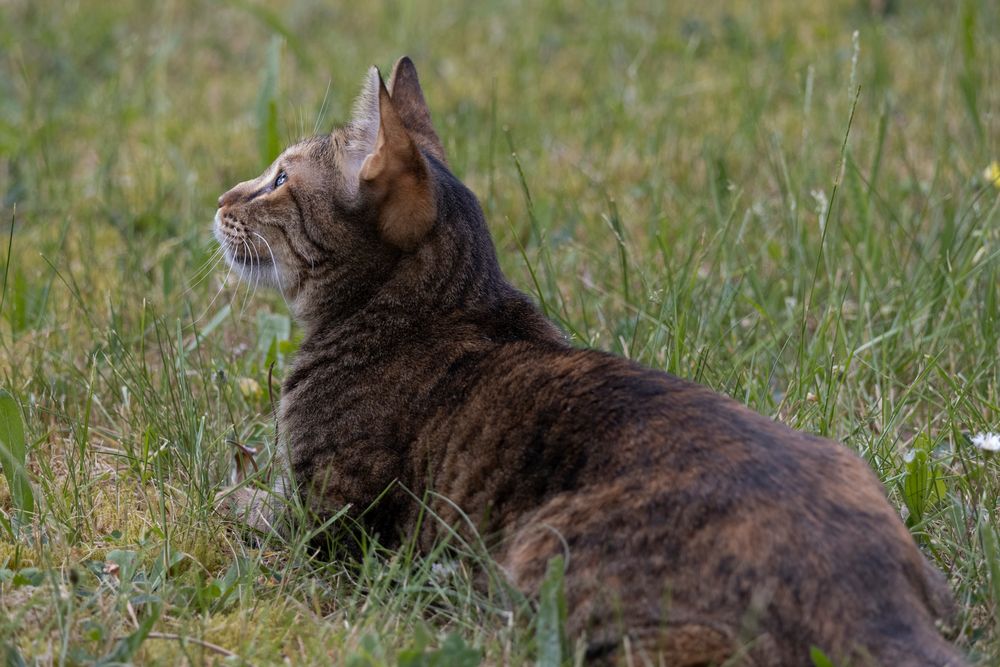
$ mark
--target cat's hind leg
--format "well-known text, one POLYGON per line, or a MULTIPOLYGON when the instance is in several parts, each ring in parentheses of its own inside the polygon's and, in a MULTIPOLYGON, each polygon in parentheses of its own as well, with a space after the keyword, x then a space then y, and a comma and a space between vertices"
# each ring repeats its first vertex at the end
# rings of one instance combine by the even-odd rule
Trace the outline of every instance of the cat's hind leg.
POLYGON ((633 629, 620 638, 588 643, 584 661, 588 666, 667 665, 674 667, 778 667, 780 663, 774 654, 771 638, 765 635, 742 645, 735 633, 726 628, 709 623, 687 622, 669 622, 664 626, 646 631, 633 629))

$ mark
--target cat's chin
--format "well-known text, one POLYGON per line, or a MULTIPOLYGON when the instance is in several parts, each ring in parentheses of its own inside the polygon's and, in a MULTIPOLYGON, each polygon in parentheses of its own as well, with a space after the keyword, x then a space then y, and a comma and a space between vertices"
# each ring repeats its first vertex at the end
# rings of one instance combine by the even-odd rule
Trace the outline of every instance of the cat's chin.
POLYGON ((270 257, 251 254, 245 251, 239 251, 226 247, 224 251, 224 258, 229 266, 235 270, 239 278, 248 283, 281 289, 282 283, 277 265, 270 257))

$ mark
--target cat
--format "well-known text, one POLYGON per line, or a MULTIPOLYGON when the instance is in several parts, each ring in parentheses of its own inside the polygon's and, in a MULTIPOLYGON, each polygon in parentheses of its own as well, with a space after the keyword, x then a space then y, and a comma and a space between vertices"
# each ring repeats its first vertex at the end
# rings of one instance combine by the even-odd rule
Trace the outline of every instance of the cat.
POLYGON ((576 349, 503 274, 477 198, 451 173, 412 61, 399 59, 386 86, 377 68, 370 69, 351 121, 330 134, 295 143, 256 179, 238 184, 219 198, 214 230, 229 263, 244 279, 267 282, 282 292, 305 335, 283 384, 278 415, 282 470, 272 495, 242 487, 231 496, 236 514, 257 529, 276 529, 282 520, 279 499, 292 493, 320 520, 348 507, 350 515, 388 546, 412 537, 424 549, 471 520, 510 582, 528 595, 537 595, 549 559, 566 553, 567 633, 585 639, 589 664, 614 664, 625 659, 622 645, 669 665, 805 665, 814 646, 836 661, 859 665, 965 666, 965 658, 936 629, 935 620, 948 618, 953 604, 943 576, 924 559, 869 467, 844 445, 790 429, 709 389, 598 350, 576 349), (422 520, 420 497, 441 520, 422 520))

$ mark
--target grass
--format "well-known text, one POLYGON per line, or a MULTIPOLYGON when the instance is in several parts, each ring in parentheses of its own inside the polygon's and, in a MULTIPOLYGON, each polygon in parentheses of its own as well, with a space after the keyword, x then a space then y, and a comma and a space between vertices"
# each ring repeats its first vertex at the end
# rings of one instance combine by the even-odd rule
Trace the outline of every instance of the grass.
POLYGON ((712 386, 792 426, 841 440, 869 461, 927 555, 948 575, 960 606, 956 640, 978 665, 1000 660, 1000 461, 972 447, 969 435, 1000 430, 1000 187, 984 171, 1000 154, 1000 7, 994 2, 900 3, 886 16, 871 13, 868 2, 644 3, 555 2, 357 4, 346 10, 303 3, 17 1, 0 4, 0 219, 3 292, 0 308, 0 386, 15 409, 0 411, 6 440, 23 423, 24 460, 9 442, 0 487, 0 648, 9 664, 251 664, 448 665, 558 663, 567 653, 559 641, 558 571, 538 608, 498 586, 479 592, 466 563, 367 546, 359 563, 311 559, 305 537, 254 545, 212 511, 233 456, 231 441, 267 446, 274 435, 267 386, 272 361, 277 386, 297 340, 279 295, 248 292, 213 265, 210 223, 218 193, 257 173, 279 146, 345 119, 367 65, 387 67, 403 52, 414 57, 454 170, 482 197, 506 272, 581 344, 604 348, 712 386))

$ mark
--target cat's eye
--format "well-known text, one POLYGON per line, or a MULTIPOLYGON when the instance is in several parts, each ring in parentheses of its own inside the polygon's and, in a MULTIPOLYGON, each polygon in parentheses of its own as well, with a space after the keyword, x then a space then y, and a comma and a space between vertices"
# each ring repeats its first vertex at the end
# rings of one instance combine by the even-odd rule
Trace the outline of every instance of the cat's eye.
POLYGON ((273 188, 278 188, 287 181, 287 176, 285 171, 281 170, 278 174, 273 184, 273 188))

